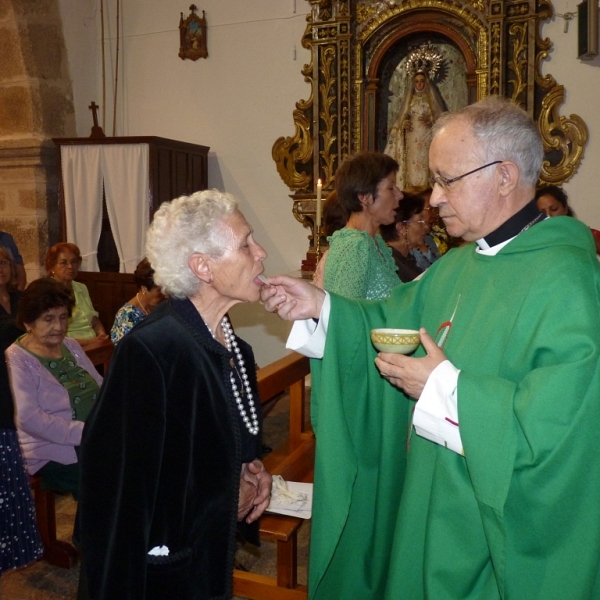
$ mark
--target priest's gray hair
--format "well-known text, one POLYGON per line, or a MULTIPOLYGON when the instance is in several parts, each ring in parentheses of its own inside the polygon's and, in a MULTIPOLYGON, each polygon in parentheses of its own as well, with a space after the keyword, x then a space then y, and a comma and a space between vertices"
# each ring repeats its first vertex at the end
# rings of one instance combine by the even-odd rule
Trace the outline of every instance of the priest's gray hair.
POLYGON ((147 234, 146 255, 155 272, 153 281, 162 288, 163 293, 179 298, 191 297, 197 292, 201 283, 188 264, 189 257, 196 253, 202 253, 217 257, 221 256, 225 249, 222 229, 219 225, 223 219, 237 210, 237 200, 230 194, 214 189, 195 193, 189 196, 182 196, 171 201, 163 203, 155 214, 147 234))
POLYGON ((509 100, 494 95, 457 111, 441 115, 435 123, 432 130, 433 137, 444 126, 457 119, 464 119, 471 125, 474 136, 480 141, 481 147, 474 150, 480 154, 484 163, 500 160, 514 162, 519 169, 522 184, 536 187, 541 169, 543 157, 543 144, 538 128, 526 112, 509 100))

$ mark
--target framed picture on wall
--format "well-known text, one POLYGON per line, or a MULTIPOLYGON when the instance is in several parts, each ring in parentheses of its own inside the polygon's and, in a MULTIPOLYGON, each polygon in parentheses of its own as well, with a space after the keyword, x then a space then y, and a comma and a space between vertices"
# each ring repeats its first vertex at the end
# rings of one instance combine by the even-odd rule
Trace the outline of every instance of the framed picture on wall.
POLYGON ((578 58, 582 60, 590 60, 598 56, 598 4, 597 0, 585 0, 577 6, 578 34, 578 58))

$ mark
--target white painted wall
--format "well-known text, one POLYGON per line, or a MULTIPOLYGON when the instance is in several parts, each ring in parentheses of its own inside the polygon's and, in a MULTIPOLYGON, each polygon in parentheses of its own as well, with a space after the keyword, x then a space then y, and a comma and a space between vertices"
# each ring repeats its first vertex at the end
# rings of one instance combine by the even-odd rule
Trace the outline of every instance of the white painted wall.
MULTIPOLYGON (((178 58, 180 10, 187 14, 188 3, 175 4, 161 0, 123 0, 122 28, 124 41, 120 61, 117 135, 157 135, 211 146, 208 185, 229 191, 240 199, 242 209, 269 255, 265 265, 269 274, 296 271, 308 248, 308 232, 293 218, 289 191, 278 176, 270 151, 276 138, 294 134, 292 113, 298 100, 308 98, 310 91, 300 72, 310 57, 300 44, 310 6, 306 0, 206 0, 197 6, 207 12, 209 59, 185 62, 178 58), (295 46, 297 59, 292 58, 295 46)), ((572 21, 567 34, 563 33, 563 20, 556 18, 543 27, 543 34, 554 41, 554 47, 543 69, 568 88, 561 115, 578 114, 586 121, 590 134, 583 165, 566 187, 578 217, 600 230, 600 213, 597 199, 600 134, 600 59, 585 63, 576 59, 577 25, 572 21)), ((92 99, 101 104, 101 82, 99 18, 99 0, 60 0, 73 84, 78 134, 87 137, 92 123, 88 105, 92 99)), ((263 365, 283 355, 288 326, 272 315, 266 315, 259 305, 236 307, 232 312, 237 332, 254 346, 259 364, 263 365)), ((115 38, 115 0, 106 0, 107 36, 115 38)), ((555 0, 556 13, 576 11, 577 0, 555 0)), ((107 122, 105 132, 112 134, 112 85, 108 82, 107 122)), ((114 45, 108 44, 107 74, 113 79, 114 45)))
MULTIPOLYGON (((573 178, 564 185, 569 197, 569 202, 576 213, 577 217, 592 227, 600 230, 600 56, 591 61, 581 61, 577 59, 577 19, 571 21, 566 34, 564 30, 564 19, 556 17, 543 26, 542 36, 553 40, 554 46, 543 66, 543 75, 550 74, 566 89, 565 101, 560 110, 561 116, 579 115, 587 125, 589 132, 589 139, 581 166, 573 178)), ((577 12, 578 0, 554 0, 555 13, 577 12)))

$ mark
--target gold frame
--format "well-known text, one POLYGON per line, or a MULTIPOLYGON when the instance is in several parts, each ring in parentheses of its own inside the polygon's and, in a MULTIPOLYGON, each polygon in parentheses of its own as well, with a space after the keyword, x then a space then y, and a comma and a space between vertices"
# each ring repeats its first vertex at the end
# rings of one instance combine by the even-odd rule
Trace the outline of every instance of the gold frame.
POLYGON ((182 12, 179 25, 180 35, 180 47, 178 56, 183 60, 188 59, 195 61, 200 58, 208 58, 207 41, 207 27, 206 14, 203 9, 201 18, 196 14, 197 8, 195 4, 191 4, 189 8, 191 12, 185 19, 182 12))
POLYGON ((310 98, 298 102, 293 113, 295 135, 277 139, 271 152, 281 178, 292 192, 293 213, 299 222, 311 229, 309 254, 314 251, 314 218, 317 179, 321 178, 325 192, 334 188, 334 173, 339 163, 348 155, 360 149, 374 149, 374 119, 377 109, 378 88, 377 63, 393 43, 411 31, 435 31, 452 39, 471 62, 471 84, 476 101, 490 94, 502 94, 520 105, 538 122, 546 153, 540 180, 546 183, 561 183, 571 178, 580 164, 588 136, 587 126, 578 115, 560 116, 559 109, 564 99, 564 89, 551 75, 541 76, 541 65, 553 43, 540 37, 541 24, 552 16, 553 8, 549 0, 466 0, 307 0, 311 6, 301 44, 311 52, 311 62, 303 67, 302 74, 311 87, 310 98))

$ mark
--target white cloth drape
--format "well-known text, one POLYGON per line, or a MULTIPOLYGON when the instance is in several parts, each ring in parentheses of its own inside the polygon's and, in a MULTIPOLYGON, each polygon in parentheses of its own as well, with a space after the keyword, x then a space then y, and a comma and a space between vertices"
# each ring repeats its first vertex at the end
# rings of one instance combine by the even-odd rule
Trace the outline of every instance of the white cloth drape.
POLYGON ((137 265, 144 256, 146 233, 149 222, 149 146, 145 144, 118 144, 103 146, 101 154, 101 166, 104 179, 105 197, 111 228, 120 260, 120 272, 133 273, 137 265))
POLYGON ((102 212, 102 186, 103 182, 108 215, 120 262, 120 272, 132 273, 144 254, 146 232, 149 222, 149 148, 147 144, 95 144, 76 146, 61 145, 62 174, 64 190, 67 231, 67 238, 81 249, 83 261, 81 270, 98 271, 97 248, 101 230, 102 212))
POLYGON ((100 145, 73 146, 63 145, 61 149, 62 175, 64 194, 67 235, 67 241, 74 243, 79 247, 83 261, 80 269, 87 271, 98 271, 97 250, 102 224, 102 178, 100 166, 100 145))

